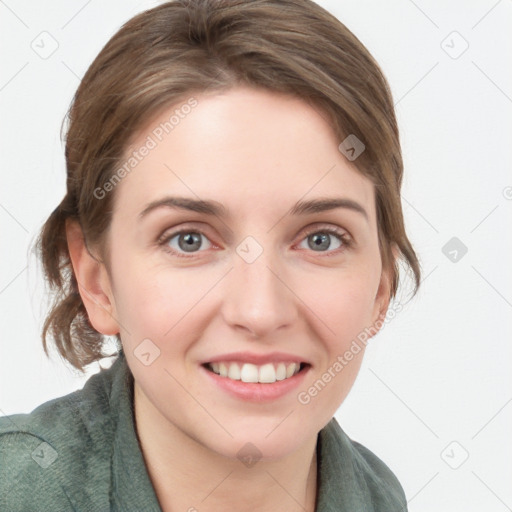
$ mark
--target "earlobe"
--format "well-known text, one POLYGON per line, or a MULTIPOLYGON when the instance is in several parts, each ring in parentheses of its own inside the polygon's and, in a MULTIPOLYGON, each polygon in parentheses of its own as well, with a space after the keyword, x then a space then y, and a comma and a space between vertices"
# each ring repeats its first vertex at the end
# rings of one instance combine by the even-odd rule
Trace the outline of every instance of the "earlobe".
POLYGON ((99 332, 106 335, 114 335, 119 333, 119 326, 115 318, 115 310, 109 277, 105 265, 91 255, 85 243, 82 231, 78 222, 67 219, 66 224, 66 233, 69 253, 80 295, 87 311, 90 323, 99 332))

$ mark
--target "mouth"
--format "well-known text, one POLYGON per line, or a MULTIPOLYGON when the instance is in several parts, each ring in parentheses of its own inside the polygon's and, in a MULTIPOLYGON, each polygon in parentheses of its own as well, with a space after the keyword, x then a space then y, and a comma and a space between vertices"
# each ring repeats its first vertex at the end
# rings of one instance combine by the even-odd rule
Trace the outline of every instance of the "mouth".
POLYGON ((209 362, 201 365, 208 371, 228 380, 239 381, 247 383, 272 384, 279 381, 284 381, 289 379, 300 373, 308 370, 311 365, 308 363, 286 362, 268 363, 261 365, 257 365, 250 363, 235 362, 229 361, 224 362, 209 362))

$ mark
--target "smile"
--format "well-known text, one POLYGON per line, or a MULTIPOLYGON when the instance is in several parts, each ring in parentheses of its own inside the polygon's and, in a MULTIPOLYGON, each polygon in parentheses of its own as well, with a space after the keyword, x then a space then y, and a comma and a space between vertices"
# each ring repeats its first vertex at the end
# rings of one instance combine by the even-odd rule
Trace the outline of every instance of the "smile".
POLYGON ((249 363, 225 362, 216 362, 214 363, 206 363, 204 366, 213 373, 225 378, 249 383, 273 383, 291 378, 302 370, 308 364, 290 362, 268 363, 260 366, 249 363))

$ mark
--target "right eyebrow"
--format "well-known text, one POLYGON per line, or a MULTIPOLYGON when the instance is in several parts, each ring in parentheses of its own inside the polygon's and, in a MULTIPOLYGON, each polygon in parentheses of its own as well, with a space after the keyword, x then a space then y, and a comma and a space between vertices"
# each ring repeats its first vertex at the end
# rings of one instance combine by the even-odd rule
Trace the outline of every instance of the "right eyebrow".
POLYGON ((190 198, 171 196, 168 196, 154 201, 148 204, 139 214, 139 220, 143 218, 151 212, 157 209, 167 207, 165 208, 182 209, 214 216, 226 217, 227 213, 225 207, 220 203, 216 201, 204 200, 198 200, 190 198))

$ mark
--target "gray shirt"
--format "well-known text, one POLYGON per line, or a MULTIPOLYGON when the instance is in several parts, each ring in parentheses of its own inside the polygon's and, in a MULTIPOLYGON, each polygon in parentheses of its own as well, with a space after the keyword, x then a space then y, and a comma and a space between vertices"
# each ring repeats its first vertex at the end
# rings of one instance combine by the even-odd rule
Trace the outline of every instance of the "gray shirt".
MULTIPOLYGON (((84 511, 162 512, 147 471, 135 430, 133 410, 133 379, 122 350, 113 365, 90 377, 82 389, 44 403, 28 414, 15 414, 0 418, 0 510, 12 512, 47 511, 84 511)), ((330 422, 319 432, 317 440, 317 491, 316 512, 406 512, 407 506, 404 491, 393 472, 372 452, 346 435, 333 417, 330 422)))

